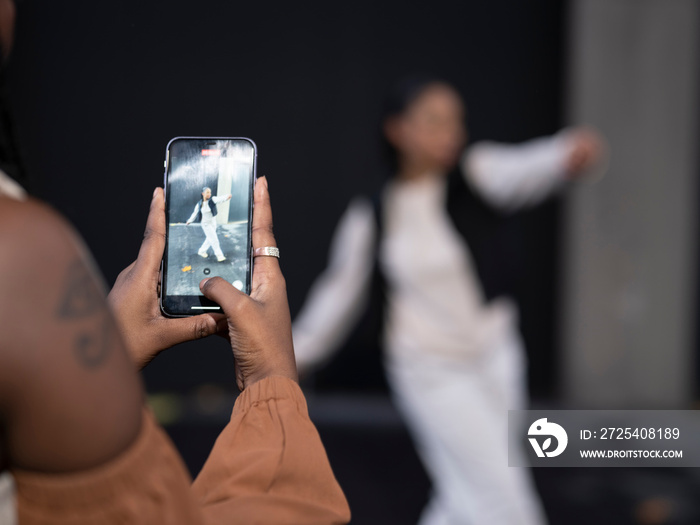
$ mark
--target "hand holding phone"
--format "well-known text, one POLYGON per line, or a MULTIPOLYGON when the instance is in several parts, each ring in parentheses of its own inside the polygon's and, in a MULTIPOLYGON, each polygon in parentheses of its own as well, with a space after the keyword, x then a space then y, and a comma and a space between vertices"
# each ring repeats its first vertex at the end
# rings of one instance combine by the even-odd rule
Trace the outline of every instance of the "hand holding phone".
POLYGON ((225 316, 213 313, 178 319, 169 319, 163 316, 159 303, 159 276, 165 245, 166 226, 163 189, 157 187, 153 195, 143 240, 136 260, 121 272, 107 298, 123 339, 133 360, 139 369, 145 367, 160 351, 183 342, 215 334, 225 326, 225 316))
MULTIPOLYGON (((227 317, 228 334, 235 359, 237 384, 241 390, 262 379, 273 376, 282 376, 298 381, 292 338, 291 320, 286 291, 286 284, 276 257, 259 256, 255 258, 252 279, 252 290, 250 295, 246 295, 221 278, 212 278, 201 282, 201 289, 205 296, 221 305, 227 317)), ((261 177, 256 185, 254 193, 253 234, 253 248, 274 247, 276 243, 272 231, 272 215, 266 177, 261 177)))

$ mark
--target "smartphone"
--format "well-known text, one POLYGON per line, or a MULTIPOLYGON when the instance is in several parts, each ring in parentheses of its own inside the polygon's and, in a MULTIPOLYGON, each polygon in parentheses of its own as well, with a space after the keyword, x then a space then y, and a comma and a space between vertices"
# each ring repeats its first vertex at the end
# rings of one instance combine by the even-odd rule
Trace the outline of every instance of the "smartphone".
POLYGON ((163 314, 172 317, 184 317, 209 312, 221 312, 220 306, 202 295, 198 286, 203 278, 220 276, 248 295, 251 287, 253 190, 256 177, 257 149, 255 143, 247 138, 176 137, 169 142, 166 149, 165 176, 166 245, 162 263, 160 303, 163 314))

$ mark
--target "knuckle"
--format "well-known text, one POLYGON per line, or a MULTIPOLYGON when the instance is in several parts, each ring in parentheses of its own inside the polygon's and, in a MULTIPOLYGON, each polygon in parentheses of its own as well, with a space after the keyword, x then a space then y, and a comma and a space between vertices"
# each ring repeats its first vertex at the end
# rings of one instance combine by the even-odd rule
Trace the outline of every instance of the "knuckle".
POLYGON ((200 339, 209 336, 209 330, 207 320, 202 318, 195 319, 193 326, 193 339, 200 339))
POLYGON ((162 232, 157 231, 152 228, 149 227, 145 229, 144 236, 144 240, 156 240, 161 241, 159 240, 165 241, 165 234, 162 232))
POLYGON ((271 222, 269 224, 259 225, 253 226, 252 231, 254 235, 257 234, 262 234, 273 235, 273 226, 271 222))

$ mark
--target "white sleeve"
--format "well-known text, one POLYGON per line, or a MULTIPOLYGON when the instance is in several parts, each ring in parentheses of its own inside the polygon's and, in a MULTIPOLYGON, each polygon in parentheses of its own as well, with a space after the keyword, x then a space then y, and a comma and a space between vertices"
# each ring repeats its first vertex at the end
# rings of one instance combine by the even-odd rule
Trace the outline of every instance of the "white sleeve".
POLYGON ((463 156, 462 163, 463 171, 469 184, 484 198, 493 205, 506 211, 513 211, 519 208, 539 203, 556 190, 564 183, 566 174, 566 162, 573 146, 568 130, 565 130, 553 136, 535 139, 520 144, 512 145, 489 142, 479 142, 468 149, 463 156))
POLYGON ((328 266, 311 287, 304 304, 293 325, 293 339, 298 369, 302 371, 318 365, 331 357, 332 353, 339 348, 360 316, 368 298, 374 261, 376 222, 372 205, 368 200, 359 198, 352 201, 335 231, 331 246, 328 266))
POLYGON ((190 217, 186 222, 192 222, 196 217, 199 211, 200 203, 198 202, 195 206, 194 210, 191 216, 190 217))
POLYGON ((215 204, 219 204, 221 202, 228 200, 228 194, 221 196, 213 196, 212 199, 215 204))

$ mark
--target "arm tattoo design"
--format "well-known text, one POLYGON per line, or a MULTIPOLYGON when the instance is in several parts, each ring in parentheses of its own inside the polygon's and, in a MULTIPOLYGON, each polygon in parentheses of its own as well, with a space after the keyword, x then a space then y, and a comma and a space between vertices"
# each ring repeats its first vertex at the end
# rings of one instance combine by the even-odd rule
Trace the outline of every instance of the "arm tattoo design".
POLYGON ((80 260, 74 262, 70 265, 66 279, 65 292, 62 299, 57 313, 59 318, 64 319, 79 319, 93 315, 102 309, 104 305, 104 299, 101 294, 87 268, 80 260))
POLYGON ((96 368, 104 362, 111 350, 113 333, 112 326, 112 320, 106 307, 104 297, 88 269, 82 261, 76 260, 70 266, 66 275, 65 290, 60 301, 56 314, 58 319, 66 322, 77 321, 100 315, 102 319, 96 327, 93 325, 79 331, 74 340, 74 351, 80 363, 87 368, 96 368))

